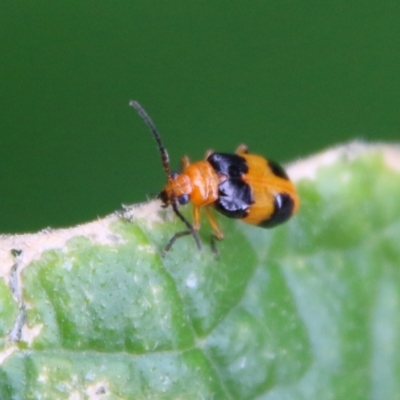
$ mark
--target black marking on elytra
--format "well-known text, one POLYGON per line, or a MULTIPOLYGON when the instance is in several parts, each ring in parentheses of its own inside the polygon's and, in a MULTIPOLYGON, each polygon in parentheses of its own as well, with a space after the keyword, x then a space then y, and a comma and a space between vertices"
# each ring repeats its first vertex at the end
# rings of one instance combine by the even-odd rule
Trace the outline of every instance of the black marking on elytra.
POLYGON ((216 153, 212 153, 207 159, 217 173, 225 175, 229 178, 227 179, 236 178, 240 178, 244 174, 248 173, 248 167, 245 158, 242 157, 236 154, 216 153))
POLYGON ((249 206, 254 203, 251 187, 241 179, 242 175, 246 174, 249 169, 245 158, 236 154, 216 153, 212 153, 207 159, 217 173, 226 177, 226 180, 219 184, 219 196, 214 205, 217 211, 226 216, 232 218, 244 218, 248 213, 249 206))
POLYGON ((274 210, 269 218, 261 222, 258 226, 265 228, 271 228, 282 223, 286 221, 291 217, 293 212, 294 204, 293 200, 291 196, 285 193, 281 193, 274 196, 274 210))
POLYGON ((287 180, 289 180, 289 178, 286 172, 282 166, 276 162, 271 160, 267 160, 268 167, 269 167, 274 175, 280 178, 287 180))
POLYGON ((243 218, 247 216, 249 211, 248 210, 250 205, 254 203, 251 189, 249 185, 238 179, 229 179, 219 185, 219 196, 214 205, 217 211, 226 216, 232 218, 243 218))

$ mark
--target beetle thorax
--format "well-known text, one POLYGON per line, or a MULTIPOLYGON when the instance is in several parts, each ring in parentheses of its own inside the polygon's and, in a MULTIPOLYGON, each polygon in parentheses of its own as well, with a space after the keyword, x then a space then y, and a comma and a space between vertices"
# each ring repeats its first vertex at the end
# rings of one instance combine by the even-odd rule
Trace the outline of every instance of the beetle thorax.
POLYGON ((190 198, 191 202, 196 206, 202 206, 214 203, 218 197, 218 189, 219 179, 217 174, 212 167, 211 164, 205 161, 201 161, 192 164, 187 167, 184 172, 189 177, 192 187, 190 198))

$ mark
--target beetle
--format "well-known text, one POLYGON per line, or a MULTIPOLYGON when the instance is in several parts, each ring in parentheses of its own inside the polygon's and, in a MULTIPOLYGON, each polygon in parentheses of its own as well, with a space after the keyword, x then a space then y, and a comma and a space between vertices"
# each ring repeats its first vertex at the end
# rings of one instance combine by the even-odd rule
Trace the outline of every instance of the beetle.
POLYGON ((185 225, 187 229, 176 233, 170 240, 164 249, 164 254, 170 250, 174 242, 179 238, 186 235, 192 235, 198 249, 202 249, 198 234, 201 217, 200 211, 203 207, 216 238, 222 240, 224 236, 220 227, 212 213, 211 208, 230 218, 238 219, 250 224, 265 228, 271 228, 286 221, 297 212, 300 203, 296 189, 283 168, 277 163, 261 156, 249 153, 246 145, 240 145, 234 154, 224 153, 217 153, 211 150, 207 151, 204 160, 191 163, 187 155, 182 158, 182 173, 171 172, 168 152, 162 143, 160 135, 154 123, 141 105, 136 101, 132 100, 129 104, 135 109, 150 129, 157 143, 163 167, 168 181, 158 196, 164 208, 171 206, 174 212, 185 225), (179 210, 178 206, 186 204, 190 201, 193 206, 193 216, 192 225, 179 210))

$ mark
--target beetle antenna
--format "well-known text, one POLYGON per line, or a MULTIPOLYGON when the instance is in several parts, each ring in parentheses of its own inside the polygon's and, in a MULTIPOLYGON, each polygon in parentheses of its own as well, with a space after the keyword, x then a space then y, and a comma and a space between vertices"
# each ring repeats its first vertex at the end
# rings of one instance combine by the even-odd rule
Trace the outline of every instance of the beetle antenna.
POLYGON ((168 153, 166 149, 162 143, 160 135, 154 123, 142 106, 136 101, 133 100, 129 102, 129 105, 136 109, 136 110, 140 116, 149 127, 157 143, 159 151, 160 151, 162 164, 168 178, 170 177, 171 173, 170 168, 169 157, 168 153))

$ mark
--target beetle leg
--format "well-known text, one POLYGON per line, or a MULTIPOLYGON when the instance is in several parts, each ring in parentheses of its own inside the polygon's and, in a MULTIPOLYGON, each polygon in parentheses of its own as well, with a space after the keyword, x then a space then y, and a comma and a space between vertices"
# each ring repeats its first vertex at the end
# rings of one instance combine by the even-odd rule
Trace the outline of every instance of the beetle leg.
POLYGON ((205 208, 206 214, 213 230, 216 236, 219 240, 222 240, 224 236, 217 222, 211 212, 210 208, 207 205, 205 208))
POLYGON ((172 237, 164 249, 162 256, 164 256, 171 248, 175 241, 181 237, 191 234, 192 235, 198 249, 200 250, 201 246, 199 238, 197 233, 194 228, 181 213, 178 208, 177 202, 176 201, 172 201, 171 205, 175 214, 178 216, 181 221, 185 224, 188 229, 184 231, 178 232, 172 237))
POLYGON ((192 234, 193 233, 189 230, 187 230, 185 231, 177 232, 170 240, 163 250, 162 256, 163 258, 166 254, 172 247, 176 240, 184 236, 192 234))
POLYGON ((216 244, 216 240, 214 239, 218 239, 214 233, 212 233, 210 239, 210 243, 211 249, 215 256, 215 258, 218 262, 220 258, 218 249, 216 244))
POLYGON ((200 229, 200 207, 197 206, 193 206, 193 220, 192 225, 193 223, 193 228, 196 232, 197 231, 200 229))
POLYGON ((189 156, 183 156, 181 160, 182 171, 183 171, 190 165, 190 161, 188 157, 189 156))
POLYGON ((239 145, 239 146, 235 152, 236 154, 241 155, 246 154, 248 153, 248 149, 247 145, 243 144, 239 145))
POLYGON ((206 151, 205 158, 207 160, 209 156, 213 154, 215 151, 213 149, 209 149, 206 151))

